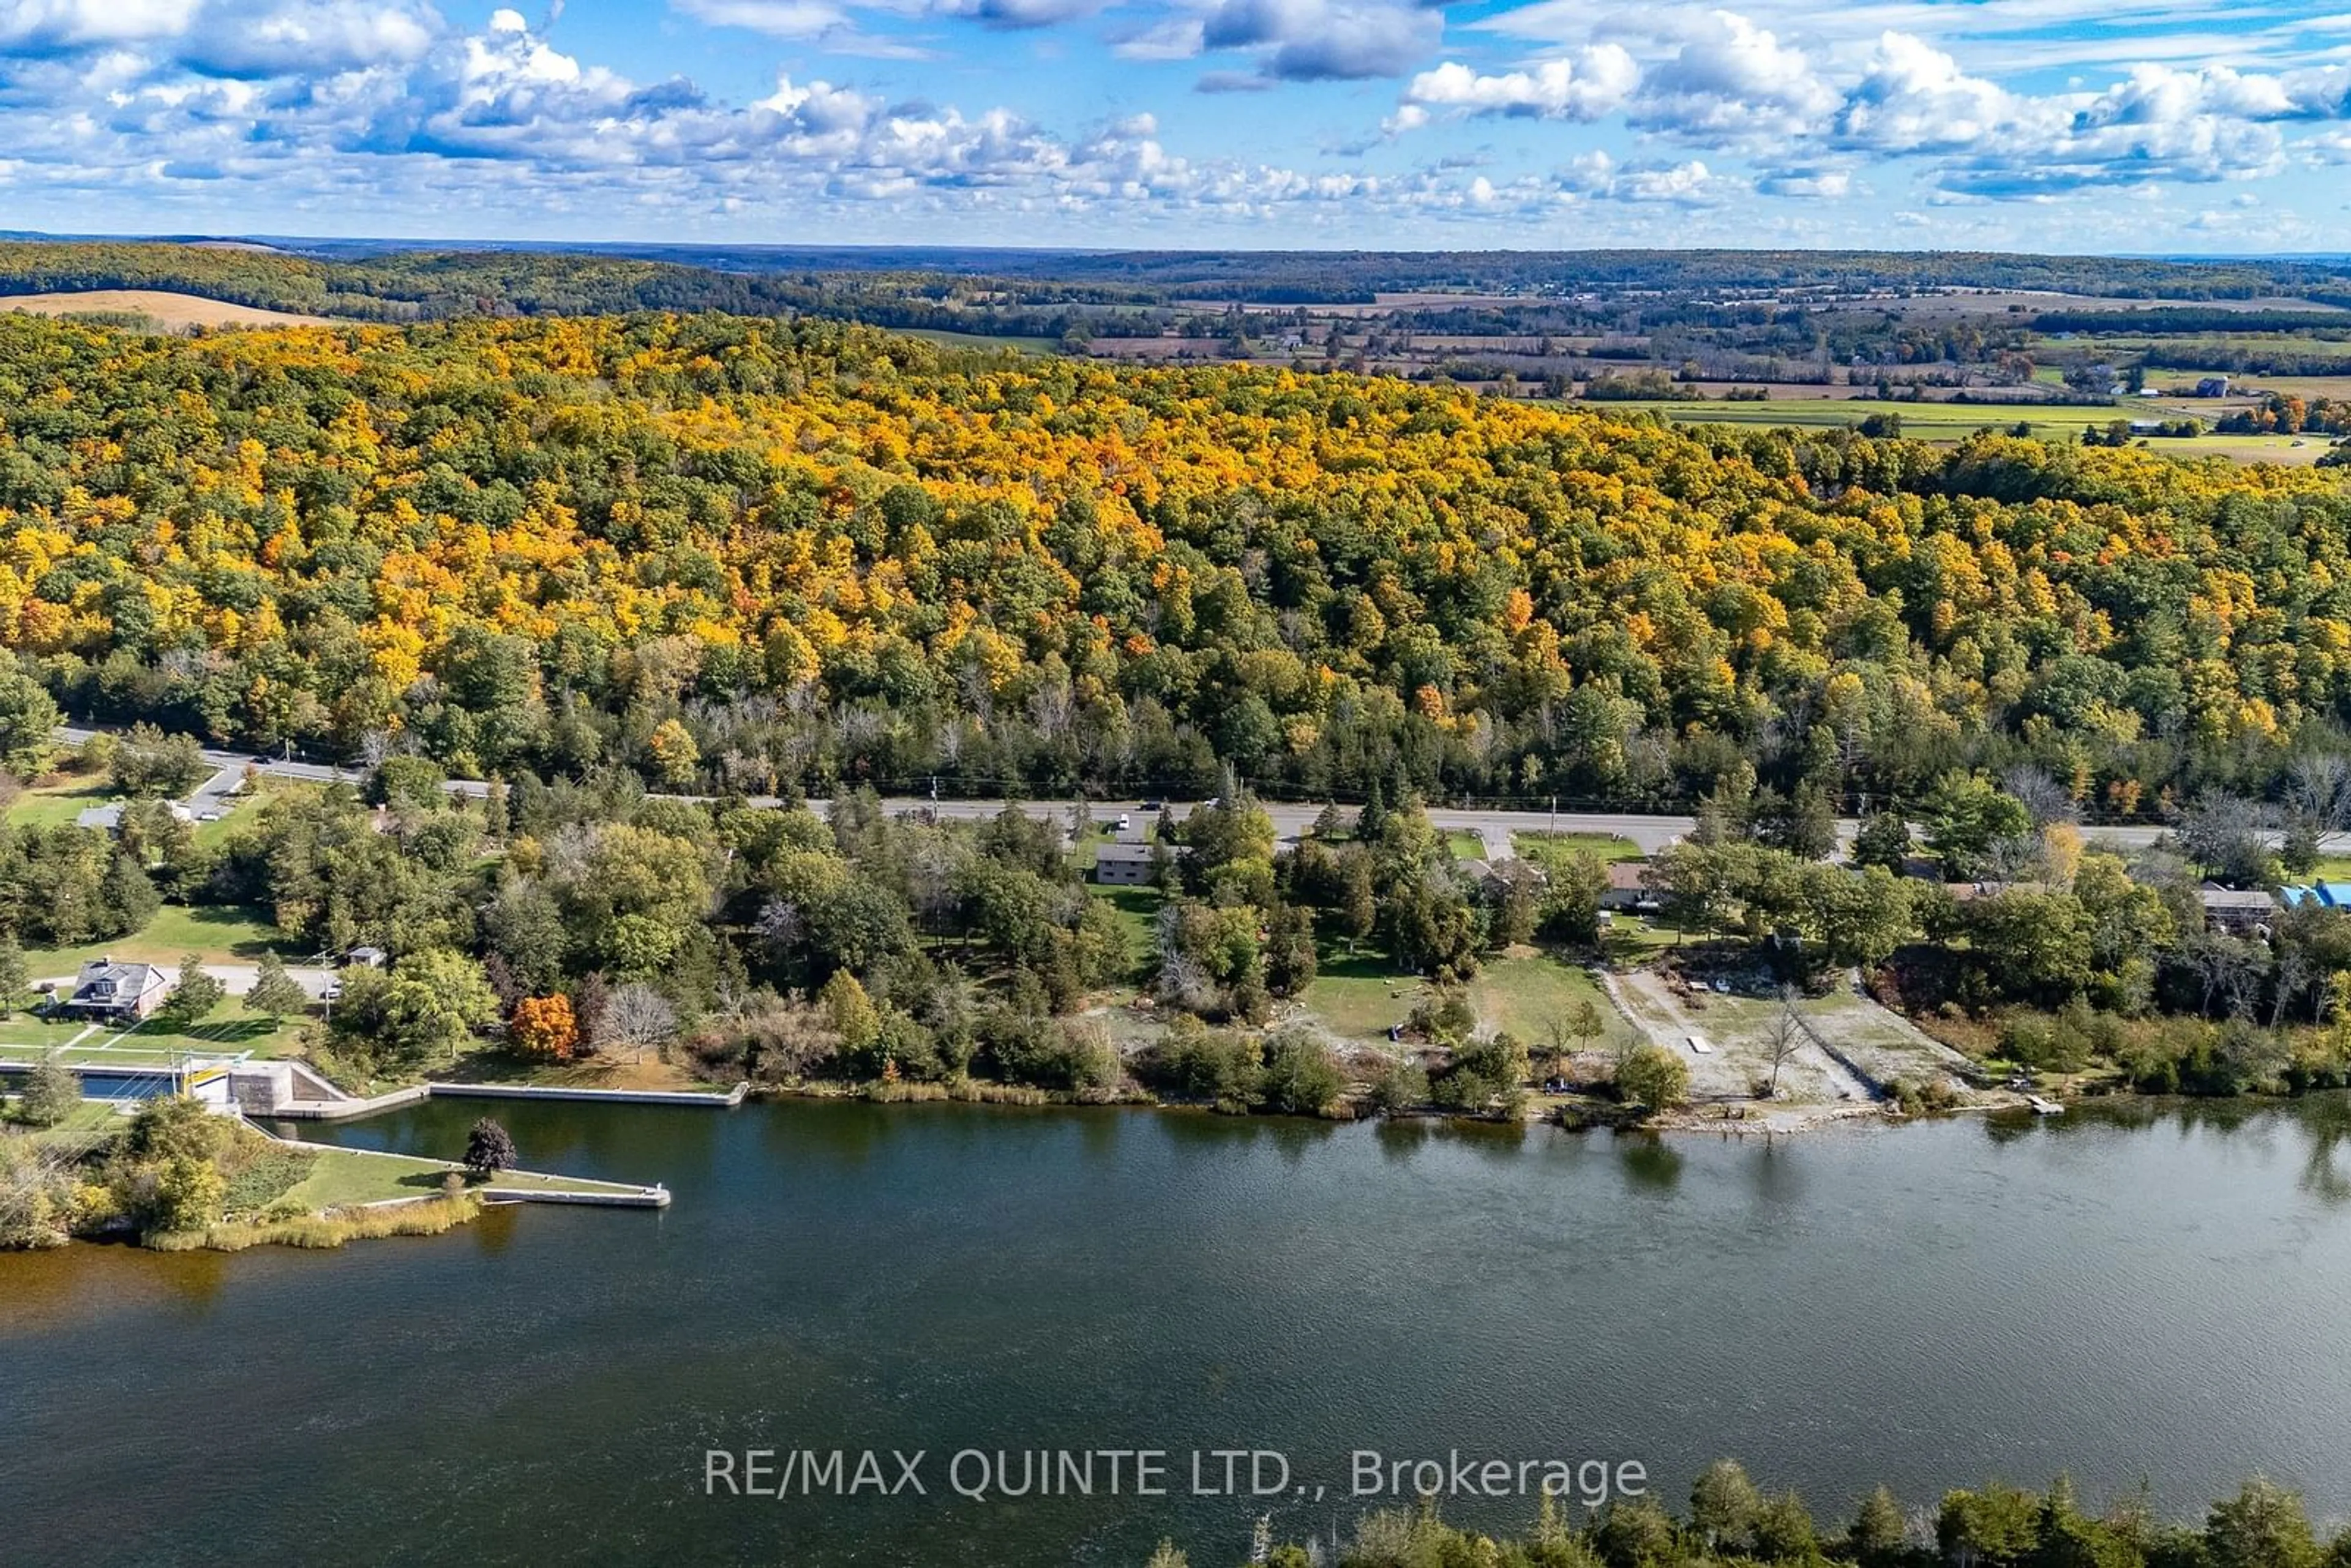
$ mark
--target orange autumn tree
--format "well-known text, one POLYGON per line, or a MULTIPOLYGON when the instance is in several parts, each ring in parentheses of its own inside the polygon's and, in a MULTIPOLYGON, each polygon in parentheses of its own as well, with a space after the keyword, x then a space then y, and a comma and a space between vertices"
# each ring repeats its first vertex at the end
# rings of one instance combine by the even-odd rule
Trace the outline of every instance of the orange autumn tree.
POLYGON ((509 1039, 517 1053, 533 1061, 559 1062, 571 1060, 579 1046, 580 1035, 570 1001, 567 996, 558 994, 543 997, 527 997, 516 1003, 509 1022, 509 1039))

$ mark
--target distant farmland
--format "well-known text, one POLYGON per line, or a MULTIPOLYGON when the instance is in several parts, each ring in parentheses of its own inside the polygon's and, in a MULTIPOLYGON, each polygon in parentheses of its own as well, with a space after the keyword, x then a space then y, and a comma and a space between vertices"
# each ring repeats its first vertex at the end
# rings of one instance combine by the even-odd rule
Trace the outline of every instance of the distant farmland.
POLYGON ((183 331, 193 327, 276 327, 338 324, 326 318, 254 308, 178 292, 143 289, 102 289, 84 291, 0 296, 0 310, 57 316, 92 314, 144 316, 167 330, 183 331))
MULTIPOLYGON (((2043 439, 2077 440, 2085 428, 2104 428, 2116 420, 2176 419, 2198 414, 2198 410, 2142 399, 2122 400, 2112 405, 2054 405, 2040 402, 2011 404, 1888 402, 1871 398, 1815 398, 1750 402, 1596 402, 1579 405, 1598 413, 1652 411, 1682 424, 1714 423, 1833 429, 1860 423, 1873 414, 1898 415, 1905 438, 1952 444, 1983 429, 2005 432, 2023 423, 2043 439)), ((2330 437, 2315 434, 2301 436, 2208 434, 2193 438, 2148 436, 2144 443, 2149 451, 2179 457, 2214 456, 2298 465, 2313 464, 2330 447, 2330 437)), ((2219 408, 2200 412, 2208 425, 2219 408)))

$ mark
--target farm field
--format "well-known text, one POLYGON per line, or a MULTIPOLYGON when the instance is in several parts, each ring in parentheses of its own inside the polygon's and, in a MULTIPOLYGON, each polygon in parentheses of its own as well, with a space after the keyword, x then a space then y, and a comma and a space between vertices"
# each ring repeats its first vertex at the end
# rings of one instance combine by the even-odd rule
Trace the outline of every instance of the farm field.
POLYGON ((0 311, 17 311, 54 316, 95 312, 133 312, 148 316, 168 329, 183 331, 194 327, 281 327, 343 324, 327 318, 256 308, 175 292, 146 289, 100 289, 85 291, 0 296, 0 311))
MULTIPOLYGON (((2144 399, 2125 400, 2110 406, 1911 402, 1889 402, 1860 398, 1786 400, 1765 402, 1611 402, 1583 405, 1597 411, 1653 411, 1683 424, 1722 423, 1834 429, 1883 412, 1899 415, 1905 438, 1953 444, 1980 430, 2005 431, 2022 423, 2032 426, 2032 434, 2042 438, 2077 438, 2083 429, 2107 425, 2116 419, 2173 418, 2196 411, 2144 399)), ((2156 437, 2146 440, 2146 450, 2181 458, 2222 457, 2241 462, 2269 462, 2292 465, 2314 465, 2329 446, 2325 436, 2207 435, 2191 438, 2156 437)))

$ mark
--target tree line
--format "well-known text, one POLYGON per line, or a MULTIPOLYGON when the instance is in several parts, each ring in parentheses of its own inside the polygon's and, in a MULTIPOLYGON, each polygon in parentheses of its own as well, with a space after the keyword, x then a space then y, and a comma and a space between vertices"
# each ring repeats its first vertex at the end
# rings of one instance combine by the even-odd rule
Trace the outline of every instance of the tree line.
MULTIPOLYGON (((1339 1542, 1271 1542, 1255 1560, 1283 1568, 1333 1562, 1341 1568, 1698 1568, 1703 1564, 1848 1565, 1852 1568, 2049 1568, 2061 1563, 2096 1563, 2101 1568, 2340 1568, 2351 1560, 2351 1529, 2325 1537, 2314 1528, 2300 1494, 2258 1477, 2211 1506, 2195 1524, 2165 1521, 2144 1490, 2121 1495, 2102 1509, 2088 1508, 2066 1477, 2040 1490, 1999 1483, 1947 1492, 1930 1512, 1913 1515, 1887 1488, 1877 1488, 1843 1523, 1820 1520, 1795 1491, 1767 1492, 1735 1461, 1723 1460, 1699 1473, 1679 1514, 1651 1496, 1612 1500, 1579 1524, 1546 1498, 1530 1531, 1500 1538, 1446 1522, 1435 1504, 1372 1512, 1339 1542)), ((1151 1556, 1145 1568, 1187 1568, 1192 1558, 1168 1542, 1151 1556)))

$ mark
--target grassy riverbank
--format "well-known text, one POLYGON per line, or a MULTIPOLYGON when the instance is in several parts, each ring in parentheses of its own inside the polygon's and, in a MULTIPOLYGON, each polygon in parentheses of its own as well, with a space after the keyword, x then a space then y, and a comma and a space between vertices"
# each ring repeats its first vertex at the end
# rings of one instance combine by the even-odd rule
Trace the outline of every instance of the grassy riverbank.
POLYGON ((475 1219, 480 1212, 483 1199, 471 1192, 374 1207, 352 1207, 280 1219, 222 1222, 190 1231, 169 1233, 148 1238, 145 1244, 154 1250, 171 1252, 197 1250, 238 1251, 264 1244, 317 1250, 340 1248, 351 1241, 408 1236, 437 1235, 475 1219))

